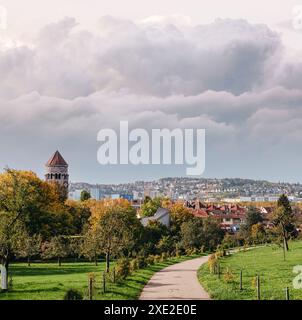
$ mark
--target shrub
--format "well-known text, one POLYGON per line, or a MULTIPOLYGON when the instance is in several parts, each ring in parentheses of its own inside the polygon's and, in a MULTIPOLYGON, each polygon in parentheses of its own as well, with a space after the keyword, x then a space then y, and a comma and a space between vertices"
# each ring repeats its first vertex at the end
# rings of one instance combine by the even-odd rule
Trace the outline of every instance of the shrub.
POLYGON ((139 269, 138 263, 138 259, 136 258, 135 258, 131 260, 130 263, 130 268, 131 272, 135 271, 139 269))
POLYGON ((148 266, 149 265, 154 265, 155 259, 156 258, 152 255, 149 255, 147 259, 148 266))
POLYGON ((130 263, 128 258, 120 258, 117 262, 115 269, 116 271, 116 277, 120 279, 125 279, 130 273, 130 263))
POLYGON ((154 262, 157 263, 161 262, 161 256, 157 255, 155 255, 154 258, 154 262))
POLYGON ((218 265, 218 260, 215 254, 212 254, 209 258, 208 262, 208 266, 211 273, 215 273, 216 269, 218 265))
POLYGON ((82 293, 75 289, 68 289, 65 294, 63 300, 83 300, 83 296, 82 293))
POLYGON ((164 251, 161 255, 160 261, 163 262, 165 262, 168 258, 168 254, 165 252, 164 251))
POLYGON ((139 256, 138 259, 138 267, 139 269, 143 268, 147 266, 147 262, 145 257, 143 256, 139 256))
POLYGON ((224 280, 226 283, 230 283, 234 282, 234 275, 231 269, 227 268, 227 269, 224 275, 224 280))

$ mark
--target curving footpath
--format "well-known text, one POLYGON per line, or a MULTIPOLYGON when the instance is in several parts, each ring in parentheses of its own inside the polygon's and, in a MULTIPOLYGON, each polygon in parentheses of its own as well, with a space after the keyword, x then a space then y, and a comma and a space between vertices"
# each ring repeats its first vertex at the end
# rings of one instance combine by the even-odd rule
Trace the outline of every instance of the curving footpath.
POLYGON ((198 280, 197 275, 197 271, 201 265, 207 262, 209 257, 205 256, 175 264, 165 268, 153 275, 153 276, 144 288, 139 299, 140 300, 210 300, 208 293, 203 289, 198 280))

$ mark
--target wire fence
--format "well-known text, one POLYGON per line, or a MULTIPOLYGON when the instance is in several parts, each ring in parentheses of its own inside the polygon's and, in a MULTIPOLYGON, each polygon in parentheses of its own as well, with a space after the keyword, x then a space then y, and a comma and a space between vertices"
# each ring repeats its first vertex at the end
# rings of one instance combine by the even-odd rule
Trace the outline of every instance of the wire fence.
POLYGON ((260 273, 256 274, 248 270, 225 266, 223 266, 218 262, 211 271, 212 274, 216 276, 219 281, 216 288, 211 288, 212 294, 215 296, 225 299, 241 299, 264 300, 291 300, 293 293, 293 289, 288 284, 292 279, 283 279, 282 283, 287 284, 282 288, 278 285, 279 288, 274 288, 272 283, 280 283, 280 277, 274 276, 267 277, 260 273))
POLYGON ((88 300, 92 300, 96 298, 97 296, 106 294, 107 293, 112 293, 112 294, 116 292, 118 287, 118 280, 116 276, 116 272, 114 267, 110 272, 104 272, 96 274, 97 273, 92 273, 88 274, 88 283, 87 288, 85 292, 85 298, 88 300))

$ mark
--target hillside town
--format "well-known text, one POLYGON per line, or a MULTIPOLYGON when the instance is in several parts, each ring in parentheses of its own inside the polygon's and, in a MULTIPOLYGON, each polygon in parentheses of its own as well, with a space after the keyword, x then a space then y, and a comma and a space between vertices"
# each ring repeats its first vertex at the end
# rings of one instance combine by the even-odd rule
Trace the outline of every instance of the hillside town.
POLYGON ((71 183, 69 195, 70 198, 76 200, 80 199, 81 190, 89 191, 92 197, 97 200, 108 198, 124 198, 136 200, 143 200, 146 195, 152 198, 160 196, 167 197, 174 200, 192 200, 199 199, 205 202, 216 202, 220 201, 225 202, 275 202, 281 194, 286 194, 291 202, 302 202, 302 184, 298 183, 274 182, 246 179, 232 178, 221 179, 199 178, 163 178, 158 180, 146 182, 144 181, 137 181, 132 183, 118 184, 99 184, 77 183, 71 183))

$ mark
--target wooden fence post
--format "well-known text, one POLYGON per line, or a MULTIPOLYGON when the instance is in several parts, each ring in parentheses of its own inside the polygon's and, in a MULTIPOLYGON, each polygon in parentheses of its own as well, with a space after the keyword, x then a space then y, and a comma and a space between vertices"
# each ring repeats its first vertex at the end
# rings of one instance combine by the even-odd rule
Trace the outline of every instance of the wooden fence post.
POLYGON ((106 293, 106 274, 107 273, 103 272, 103 293, 106 293))
POLYGON ((91 300, 92 300, 93 296, 93 280, 91 276, 89 276, 88 279, 88 299, 91 300))
POLYGON ((285 291, 286 295, 286 300, 290 300, 289 293, 289 287, 286 287, 285 291))
POLYGON ((257 299, 260 300, 261 300, 260 289, 260 277, 261 276, 257 275, 257 299))
POLYGON ((218 278, 219 280, 221 275, 220 268, 220 264, 219 262, 217 266, 218 272, 218 278))
POLYGON ((243 279, 242 278, 243 274, 241 269, 240 271, 240 288, 241 292, 243 289, 243 285, 242 281, 243 279))

